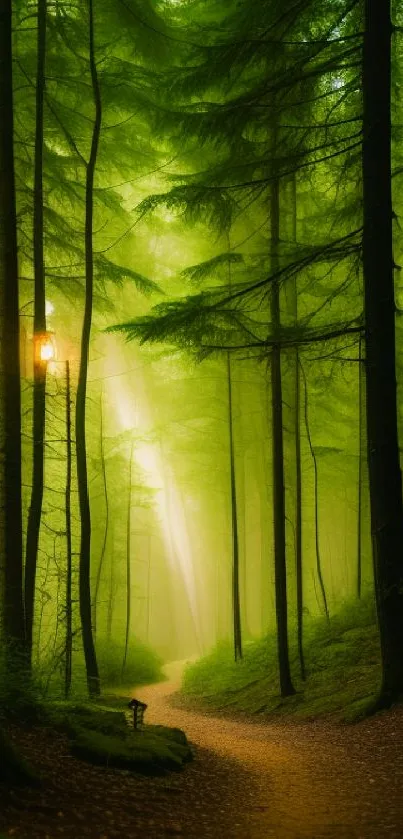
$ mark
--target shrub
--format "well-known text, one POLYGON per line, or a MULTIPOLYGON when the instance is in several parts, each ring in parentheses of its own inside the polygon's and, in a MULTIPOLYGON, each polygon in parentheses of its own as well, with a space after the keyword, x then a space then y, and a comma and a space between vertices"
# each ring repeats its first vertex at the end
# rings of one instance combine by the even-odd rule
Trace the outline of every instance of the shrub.
POLYGON ((112 640, 101 638, 96 643, 99 671, 102 684, 109 687, 122 686, 131 687, 163 681, 165 677, 162 671, 163 661, 151 647, 136 639, 131 639, 125 668, 123 673, 122 668, 124 650, 122 644, 112 640))

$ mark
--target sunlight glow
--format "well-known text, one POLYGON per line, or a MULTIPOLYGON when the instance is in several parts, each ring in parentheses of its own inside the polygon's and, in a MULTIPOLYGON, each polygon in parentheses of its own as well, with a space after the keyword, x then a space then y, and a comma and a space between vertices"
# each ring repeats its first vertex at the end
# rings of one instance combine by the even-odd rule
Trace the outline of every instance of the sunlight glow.
MULTIPOLYGON (((201 628, 191 547, 186 525, 186 520, 181 499, 173 475, 169 474, 160 451, 160 443, 152 443, 140 443, 135 446, 134 455, 139 465, 146 474, 149 486, 155 490, 155 504, 158 512, 168 559, 171 566, 179 571, 184 583, 193 620, 196 638, 200 646, 201 628)), ((132 398, 127 382, 120 377, 108 379, 108 383, 116 410, 121 430, 136 430, 141 422, 138 401, 132 398)))

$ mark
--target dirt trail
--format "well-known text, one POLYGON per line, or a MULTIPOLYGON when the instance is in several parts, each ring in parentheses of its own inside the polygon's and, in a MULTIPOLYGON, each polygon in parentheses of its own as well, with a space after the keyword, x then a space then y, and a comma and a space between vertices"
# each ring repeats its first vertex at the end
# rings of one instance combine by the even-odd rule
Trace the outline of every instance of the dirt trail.
POLYGON ((170 682, 136 689, 136 696, 149 704, 146 721, 182 727, 196 748, 206 749, 223 759, 231 759, 236 767, 233 807, 233 825, 231 836, 241 839, 382 839, 403 839, 403 709, 399 708, 355 726, 338 726, 322 721, 297 725, 285 722, 255 723, 231 720, 173 707, 169 696, 179 688, 181 663, 170 666, 170 682))

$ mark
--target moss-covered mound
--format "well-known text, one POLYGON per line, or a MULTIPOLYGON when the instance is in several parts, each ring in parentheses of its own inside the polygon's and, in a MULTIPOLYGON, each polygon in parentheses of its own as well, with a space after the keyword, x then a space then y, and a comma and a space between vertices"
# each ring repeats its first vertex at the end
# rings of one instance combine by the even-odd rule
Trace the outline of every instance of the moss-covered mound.
POLYGON ((306 680, 302 680, 294 633, 290 633, 290 661, 296 694, 283 700, 280 696, 277 663, 276 637, 274 633, 245 645, 243 659, 235 663, 231 644, 221 643, 207 656, 188 666, 184 675, 182 690, 183 697, 191 704, 206 708, 253 714, 285 714, 300 718, 311 718, 330 713, 351 722, 361 717, 371 708, 380 682, 380 651, 373 599, 369 599, 345 605, 329 622, 324 619, 306 619, 304 627, 304 645, 306 680))
POLYGON ((70 739, 72 753, 94 764, 126 769, 145 774, 158 775, 173 770, 181 770, 184 764, 192 759, 192 753, 185 734, 181 730, 162 726, 148 726, 135 730, 129 726, 124 711, 92 705, 76 705, 69 703, 59 703, 58 708, 53 709, 54 721, 67 732, 70 739))

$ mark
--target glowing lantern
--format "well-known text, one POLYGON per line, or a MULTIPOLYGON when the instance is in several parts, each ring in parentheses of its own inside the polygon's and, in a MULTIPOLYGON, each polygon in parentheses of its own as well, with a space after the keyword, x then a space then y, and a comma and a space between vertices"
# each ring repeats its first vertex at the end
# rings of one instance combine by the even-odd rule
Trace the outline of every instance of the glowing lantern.
POLYGON ((53 335, 49 332, 42 332, 34 335, 34 359, 35 365, 45 366, 49 362, 54 361, 56 356, 56 348, 53 335))

